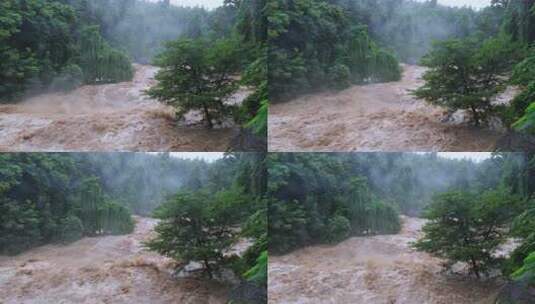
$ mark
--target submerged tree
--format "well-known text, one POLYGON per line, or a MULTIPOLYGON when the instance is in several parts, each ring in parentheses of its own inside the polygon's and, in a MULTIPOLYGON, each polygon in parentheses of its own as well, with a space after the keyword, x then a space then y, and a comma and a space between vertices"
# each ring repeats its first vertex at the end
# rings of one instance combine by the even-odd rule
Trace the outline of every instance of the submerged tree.
POLYGON ((492 98, 505 89, 506 78, 505 74, 509 69, 511 62, 515 57, 515 52, 522 52, 522 47, 505 39, 489 39, 482 44, 476 39, 469 38, 462 40, 456 39, 437 42, 431 52, 422 59, 423 64, 431 69, 424 74, 425 85, 413 92, 418 98, 422 98, 434 104, 447 107, 452 110, 465 109, 470 110, 475 126, 479 125, 493 109, 492 98))
POLYGON ((158 208, 155 212, 155 216, 162 220, 155 229, 158 234, 156 238, 146 243, 149 248, 167 256, 175 259, 185 266, 192 261, 201 262, 203 269, 211 279, 215 277, 225 261, 225 253, 234 242, 236 233, 232 230, 224 213, 214 205, 209 196, 200 192, 186 193, 177 193, 167 202, 158 208))
POLYGON ((228 114, 230 106, 225 104, 225 100, 238 89, 238 82, 234 74, 239 70, 239 58, 238 49, 234 40, 224 39, 211 43, 201 39, 194 40, 188 39, 180 39, 168 43, 165 50, 156 58, 155 63, 162 68, 156 76, 158 84, 147 91, 148 95, 159 100, 176 107, 178 112, 181 117, 191 110, 200 110, 208 128, 213 128, 215 122, 228 114))
POLYGON ((471 272, 479 279, 483 273, 487 273, 490 269, 498 266, 498 260, 494 254, 496 250, 506 239, 506 225, 511 221, 518 203, 518 199, 505 190, 487 191, 479 195, 465 192, 445 192, 436 196, 424 216, 430 221, 423 228, 424 236, 414 244, 415 248, 422 251, 428 252, 438 257, 446 259, 449 267, 458 262, 467 263, 471 272))

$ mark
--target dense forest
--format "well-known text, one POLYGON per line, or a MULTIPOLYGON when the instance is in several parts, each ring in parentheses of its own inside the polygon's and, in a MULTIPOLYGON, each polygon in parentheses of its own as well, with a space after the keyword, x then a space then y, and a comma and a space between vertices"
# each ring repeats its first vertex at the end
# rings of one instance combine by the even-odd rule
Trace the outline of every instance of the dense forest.
POLYGON ((267 222, 265 202, 263 198, 266 189, 266 175, 262 154, 227 154, 224 158, 210 162, 192 159, 184 159, 171 154, 102 153, 95 154, 21 153, 0 155, 0 187, 1 195, 0 254, 16 254, 34 247, 50 243, 70 243, 87 236, 131 233, 134 227, 133 214, 148 216, 153 215, 162 220, 156 229, 157 237, 146 245, 152 249, 175 259, 184 266, 191 261, 204 261, 203 268, 211 278, 219 277, 218 273, 223 269, 232 269, 243 282, 232 293, 237 300, 253 297, 256 303, 265 301, 265 285, 267 281, 267 222), (226 253, 241 239, 248 239, 253 243, 241 257, 226 253), (180 218, 196 218, 193 222, 187 220, 175 225, 180 218))
POLYGON ((425 1, 397 0, 379 1, 375 0, 331 1, 314 0, 310 1, 274 1, 270 7, 270 84, 273 98, 278 99, 317 89, 333 88, 337 89, 344 88, 351 84, 399 80, 401 71, 398 62, 417 63, 431 49, 433 41, 451 38, 463 38, 473 35, 484 38, 497 34, 503 13, 497 5, 478 11, 468 8, 456 8, 438 5, 436 1, 425 1))
POLYGON ((196 7, 182 7, 170 5, 168 1, 110 0, 43 0, 21 1, 10 0, 2 2, 0 9, 1 26, 0 37, 0 102, 16 102, 25 97, 45 92, 73 90, 83 84, 111 83, 131 80, 134 74, 133 62, 144 64, 154 64, 162 68, 156 77, 159 83, 146 93, 161 101, 176 107, 179 119, 191 110, 199 110, 203 115, 203 120, 209 128, 230 118, 244 129, 243 136, 238 137, 233 146, 252 146, 256 148, 264 146, 262 138, 266 133, 267 105, 266 58, 265 51, 267 27, 263 9, 266 2, 245 0, 228 2, 213 10, 196 7), (253 92, 239 105, 225 102, 241 88, 246 88, 253 92), (193 69, 180 69, 177 60, 193 69))
POLYGON ((467 263, 470 273, 478 277, 495 276, 498 270, 503 279, 514 281, 505 287, 503 297, 517 285, 533 284, 534 219, 533 215, 535 188, 535 158, 532 154, 512 153, 495 153, 489 158, 479 161, 445 158, 433 153, 424 154, 398 153, 310 154, 288 154, 269 155, 269 244, 273 253, 286 253, 297 248, 319 243, 336 243, 352 236, 367 236, 381 234, 397 233, 401 226, 399 214, 422 217, 428 220, 424 226, 422 238, 414 244, 415 248, 444 259, 448 268, 459 262, 467 263), (517 240, 518 244, 507 259, 494 253, 511 239, 517 240))
POLYGON ((129 218, 130 214, 148 215, 170 195, 182 188, 196 189, 207 182, 210 164, 200 160, 179 159, 166 154, 108 153, 88 154, 84 153, 66 154, 14 153, 16 154, 2 154, 2 193, 5 222, 4 231, 16 230, 3 235, 2 253, 17 253, 23 250, 49 242, 61 241, 63 225, 71 225, 76 229, 78 221, 85 231, 79 231, 79 236, 113 232, 115 228, 104 226, 115 222, 121 227, 124 220, 126 229, 116 231, 125 233, 131 231, 132 222, 129 218), (117 212, 119 218, 107 218, 117 212), (20 221, 20 227, 16 224, 9 220, 20 221))

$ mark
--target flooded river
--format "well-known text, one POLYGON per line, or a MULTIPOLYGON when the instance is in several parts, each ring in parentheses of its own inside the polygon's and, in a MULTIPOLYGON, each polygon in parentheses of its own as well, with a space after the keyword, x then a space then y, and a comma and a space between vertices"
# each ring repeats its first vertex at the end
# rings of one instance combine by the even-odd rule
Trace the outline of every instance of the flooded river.
POLYGON ((136 217, 136 227, 134 232, 128 235, 85 238, 66 246, 48 245, 33 249, 14 257, 0 257, 0 304, 32 304, 59 303, 94 304, 101 303, 147 303, 222 304, 227 302, 228 287, 215 283, 192 278, 173 279, 172 275, 173 261, 157 254, 143 250, 141 242, 150 238, 157 223, 154 219, 136 217))
POLYGON ((424 253, 415 251, 410 246, 410 242, 418 240, 424 220, 415 218, 403 217, 403 228, 399 234, 368 237, 355 237, 333 246, 322 245, 304 248, 283 256, 271 256, 269 262, 269 303, 303 304, 307 303, 358 304, 415 304, 492 304, 500 287, 491 282, 480 282, 467 277, 443 273, 441 266, 442 261, 424 253))
POLYGON ((199 126, 187 126, 177 127, 174 117, 174 109, 146 97, 142 92, 155 84, 154 76, 157 71, 156 67, 144 65, 135 65, 135 76, 131 82, 99 85, 86 85, 68 93, 57 93, 43 94, 29 98, 18 104, 12 105, 0 105, 0 151, 173 151, 225 151, 229 145, 233 132, 231 128, 222 128, 214 130, 207 130, 199 126))
POLYGON ((448 118, 447 110, 426 103, 411 96, 409 92, 423 85, 421 77, 425 71, 424 67, 407 65, 403 65, 403 77, 401 81, 395 82, 353 86, 340 92, 330 92, 306 95, 286 103, 270 105, 269 122, 269 146, 272 151, 478 151, 493 151, 499 134, 489 131, 475 128, 466 124, 442 122, 448 118))

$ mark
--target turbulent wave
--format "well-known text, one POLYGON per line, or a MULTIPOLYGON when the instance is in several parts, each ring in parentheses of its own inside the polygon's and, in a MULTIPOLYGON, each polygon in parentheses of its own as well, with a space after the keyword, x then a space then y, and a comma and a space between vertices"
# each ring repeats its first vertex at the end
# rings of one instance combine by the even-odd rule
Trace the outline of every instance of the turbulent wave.
POLYGON ((399 234, 368 237, 354 237, 334 246, 314 246, 302 249, 283 256, 271 256, 269 263, 269 303, 291 303, 295 304, 330 303, 345 303, 410 304, 414 303, 429 304, 471 304, 475 303, 486 304, 492 303, 499 288, 493 281, 481 282, 464 277, 443 273, 441 265, 442 261, 427 254, 414 251, 409 244, 418 239, 424 220, 415 218, 403 217, 403 229, 399 234))
POLYGON ((18 104, 12 105, 0 105, 0 151, 99 151, 103 150, 156 151, 225 151, 233 135, 232 128, 222 128, 214 130, 207 130, 198 126, 190 126, 196 122, 190 121, 188 126, 177 126, 173 108, 147 98, 142 92, 155 83, 154 76, 157 71, 156 67, 144 65, 135 65, 135 78, 130 82, 100 85, 86 85, 68 93, 55 93, 43 94, 29 98, 18 104))
POLYGON ((217 283, 204 281, 200 279, 174 279, 172 273, 173 261, 157 254, 143 250, 142 242, 152 236, 156 220, 136 216, 136 229, 131 235, 85 238, 67 246, 49 245, 33 249, 15 257, 0 257, 0 302, 7 304, 24 303, 28 304, 53 303, 183 303, 222 304, 227 302, 226 287, 217 283))

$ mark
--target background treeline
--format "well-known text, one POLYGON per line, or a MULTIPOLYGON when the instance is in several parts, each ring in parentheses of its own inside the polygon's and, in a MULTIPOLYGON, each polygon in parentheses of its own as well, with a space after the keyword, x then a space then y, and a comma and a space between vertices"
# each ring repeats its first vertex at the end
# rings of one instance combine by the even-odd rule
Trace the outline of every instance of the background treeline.
POLYGON ((399 80, 401 71, 398 61, 416 64, 431 48, 434 41, 455 38, 464 38, 474 35, 484 38, 498 34, 504 13, 499 6, 488 7, 478 11, 468 8, 457 8, 440 5, 435 1, 387 0, 336 0, 332 1, 316 0, 308 1, 272 1, 269 6, 270 72, 270 87, 274 98, 278 99, 313 90, 329 88, 341 89, 353 84, 399 80))
POLYGON ((118 234, 131 232, 134 225, 128 209, 115 201, 103 191, 99 178, 83 170, 79 163, 71 156, 63 154, 0 154, 0 254, 15 254, 32 247, 52 242, 70 242, 78 239, 85 235, 90 236, 102 234, 118 234))
POLYGON ((66 242, 75 240, 85 235, 91 236, 101 234, 129 233, 134 226, 129 214, 148 215, 170 195, 182 187, 194 188, 207 180, 210 169, 206 161, 183 159, 172 157, 168 154, 104 153, 89 154, 85 153, 59 154, 21 153, 19 154, 1 154, 0 179, 2 194, 2 239, 0 248, 2 253, 16 253, 32 247, 51 242, 66 242))
POLYGON ((6 0, 0 4, 0 68, 0 100, 9 101, 21 96, 28 89, 32 93, 50 89, 54 90, 71 89, 83 83, 114 82, 132 79, 132 69, 130 61, 125 53, 111 47, 103 40, 99 32, 98 23, 92 23, 86 15, 87 11, 77 10, 68 1, 52 0, 30 0, 26 1, 6 0))
POLYGON ((472 35, 477 35, 483 37, 489 37, 498 33, 503 12, 499 7, 489 6, 477 11, 467 7, 460 8, 440 5, 435 1, 389 0, 335 0, 334 3, 344 8, 351 19, 359 20, 363 24, 367 25, 370 35, 379 45, 392 50, 400 61, 412 64, 417 64, 421 58, 430 50, 434 41, 455 38, 463 38, 472 35))
POLYGON ((268 6, 269 26, 268 36, 269 42, 269 77, 270 95, 275 101, 297 94, 320 88, 344 88, 350 84, 377 81, 392 81, 400 78, 400 69, 397 60, 392 53, 380 48, 370 36, 364 20, 353 17, 341 6, 322 0, 292 1, 277 0, 270 2, 268 6))
POLYGON ((28 1, 8 0, 2 2, 0 9, 2 18, 0 39, 2 46, 0 50, 1 65, 0 84, 0 100, 10 100, 22 95, 26 89, 37 92, 47 89, 72 89, 83 83, 100 83, 130 80, 133 74, 130 58, 139 63, 150 63, 153 57, 163 49, 164 42, 181 36, 194 37, 205 35, 215 38, 229 33, 236 18, 236 13, 223 6, 211 12, 201 8, 178 7, 158 2, 148 2, 136 0, 34 0, 28 1))
POLYGON ((527 175, 528 160, 524 154, 497 154, 492 158, 481 162, 444 158, 434 153, 424 154, 402 153, 307 154, 291 154, 270 155, 269 160, 270 232, 270 244, 275 252, 282 252, 309 244, 320 242, 335 242, 352 235, 365 235, 377 233, 394 233, 399 230, 400 224, 398 217, 400 213, 412 216, 421 216, 423 211, 431 202, 435 194, 456 189, 479 192, 490 190, 500 187, 508 187, 513 194, 525 197, 535 190, 535 175, 527 175))
POLYGON ((396 233, 400 228, 400 222, 398 218, 398 209, 393 203, 383 200, 370 189, 368 180, 364 174, 353 172, 344 160, 342 155, 332 154, 285 154, 281 153, 269 155, 269 170, 268 193, 270 198, 269 205, 269 244, 271 252, 280 253, 310 244, 325 242, 338 242, 352 235, 366 235, 380 233, 396 233))

